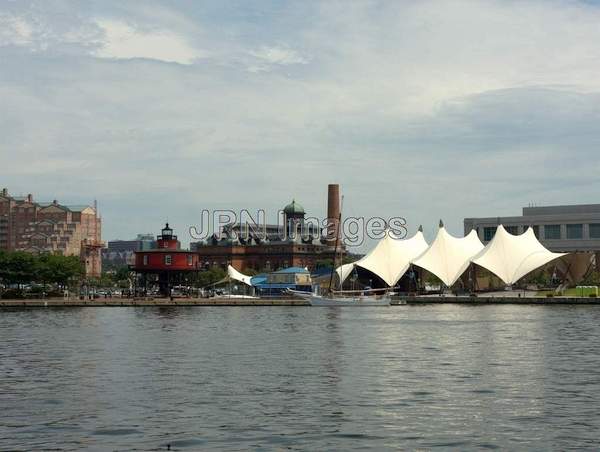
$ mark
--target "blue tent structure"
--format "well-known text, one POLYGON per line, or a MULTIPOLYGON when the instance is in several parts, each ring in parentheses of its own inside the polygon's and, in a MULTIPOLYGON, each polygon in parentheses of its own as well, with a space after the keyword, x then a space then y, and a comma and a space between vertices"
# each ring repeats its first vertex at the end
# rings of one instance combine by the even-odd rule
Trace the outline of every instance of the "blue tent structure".
POLYGON ((260 296, 279 296, 285 293, 287 289, 291 289, 301 291, 311 292, 312 288, 310 273, 307 269, 300 267, 290 267, 270 273, 258 275, 252 278, 251 282, 260 296))

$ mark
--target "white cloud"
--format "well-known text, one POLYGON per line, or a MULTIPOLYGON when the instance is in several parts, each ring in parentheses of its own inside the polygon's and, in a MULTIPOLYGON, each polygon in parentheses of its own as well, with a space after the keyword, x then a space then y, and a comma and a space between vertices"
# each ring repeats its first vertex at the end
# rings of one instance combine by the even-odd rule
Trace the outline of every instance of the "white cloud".
POLYGON ((463 216, 514 214, 527 202, 593 202, 594 189, 581 185, 581 173, 590 181, 599 169, 593 156, 600 142, 598 97, 600 90, 600 8, 571 1, 533 2, 492 1, 336 2, 282 3, 274 12, 241 1, 235 8, 222 2, 154 7, 154 3, 125 3, 106 0, 85 11, 74 1, 68 17, 15 11, 4 13, 0 42, 9 43, 0 53, 0 150, 3 184, 16 191, 56 193, 56 197, 99 197, 104 211, 106 238, 123 237, 153 228, 154 216, 179 218, 181 223, 192 222, 202 207, 277 209, 295 195, 310 213, 323 214, 326 182, 341 182, 349 215, 405 215, 411 225, 433 226, 441 216, 455 233, 461 230, 463 216), (136 217, 120 222, 118 212, 136 217))
POLYGON ((135 27, 123 22, 112 20, 97 20, 98 25, 104 30, 106 36, 102 46, 95 51, 95 55, 102 58, 128 59, 135 58, 145 58, 168 62, 174 62, 186 65, 191 64, 202 55, 199 51, 190 46, 183 37, 171 32, 162 30, 144 31, 140 30, 135 27))
POLYGON ((30 44, 32 36, 32 28, 23 18, 5 13, 0 13, 0 46, 14 45, 23 46, 30 44))
POLYGON ((366 2, 323 2, 318 15, 302 34, 304 44, 315 57, 313 63, 323 71, 318 82, 325 83, 324 90, 347 91, 353 101, 349 106, 358 110, 374 108, 396 114, 432 114, 443 102, 458 97, 499 89, 527 86, 550 85, 568 85, 595 90, 600 89, 600 79, 593 74, 600 69, 600 27, 600 8, 571 1, 541 1, 523 2, 501 1, 437 1, 426 0, 413 2, 370 3, 366 2))
POLYGON ((268 70, 275 65, 284 66, 298 64, 307 64, 308 60, 295 50, 282 46, 261 46, 259 49, 251 50, 247 53, 258 60, 249 66, 249 70, 253 72, 268 70))

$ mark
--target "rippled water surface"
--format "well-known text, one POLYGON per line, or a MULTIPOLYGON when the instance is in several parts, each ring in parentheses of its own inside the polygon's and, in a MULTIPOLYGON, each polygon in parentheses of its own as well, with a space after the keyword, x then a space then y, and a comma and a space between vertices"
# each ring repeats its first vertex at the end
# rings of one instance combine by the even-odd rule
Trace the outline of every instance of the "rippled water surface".
POLYGON ((172 450, 226 449, 231 450, 262 449, 337 450, 367 449, 534 449, 539 450, 596 449, 600 448, 600 306, 484 306, 434 305, 379 308, 232 307, 148 308, 83 308, 0 311, 0 450, 165 450, 169 443, 172 450))

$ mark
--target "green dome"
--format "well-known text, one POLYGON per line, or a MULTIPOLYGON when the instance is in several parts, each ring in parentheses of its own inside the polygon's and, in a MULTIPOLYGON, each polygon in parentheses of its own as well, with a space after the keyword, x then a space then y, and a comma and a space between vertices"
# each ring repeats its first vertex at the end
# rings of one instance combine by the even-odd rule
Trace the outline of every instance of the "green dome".
POLYGON ((294 200, 292 200, 292 202, 284 207, 284 210, 283 210, 286 215, 301 214, 305 214, 304 208, 294 200))

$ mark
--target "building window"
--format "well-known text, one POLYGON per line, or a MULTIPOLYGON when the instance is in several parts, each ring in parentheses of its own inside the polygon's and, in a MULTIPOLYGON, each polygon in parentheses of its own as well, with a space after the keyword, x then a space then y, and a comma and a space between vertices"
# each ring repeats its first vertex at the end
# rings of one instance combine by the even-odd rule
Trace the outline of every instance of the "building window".
POLYGON ((519 234, 518 230, 518 226, 513 225, 511 226, 505 226, 505 230, 509 233, 513 235, 517 235, 519 234))
POLYGON ((595 239, 596 239, 600 238, 600 223, 595 223, 597 224, 589 224, 589 237, 595 239))
POLYGON ((168 254, 164 257, 165 266, 166 265, 171 265, 172 261, 172 256, 168 254))
POLYGON ((188 266, 192 266, 193 264, 192 256, 193 255, 189 254, 187 256, 187 264, 188 266))
POLYGON ((496 231, 496 227, 484 227, 483 230, 483 238, 485 242, 490 241, 492 240, 494 236, 496 231))
POLYGON ((148 255, 143 255, 143 265, 146 266, 148 265, 148 255))
POLYGON ((545 225, 544 228, 544 236, 546 240, 557 240, 561 239, 561 226, 559 225, 545 225))
POLYGON ((539 239, 540 235, 539 234, 539 225, 535 225, 531 226, 533 230, 535 237, 539 239))
POLYGON ((566 230, 567 234, 567 239, 582 239, 583 237, 583 225, 581 224, 567 224, 566 230))

